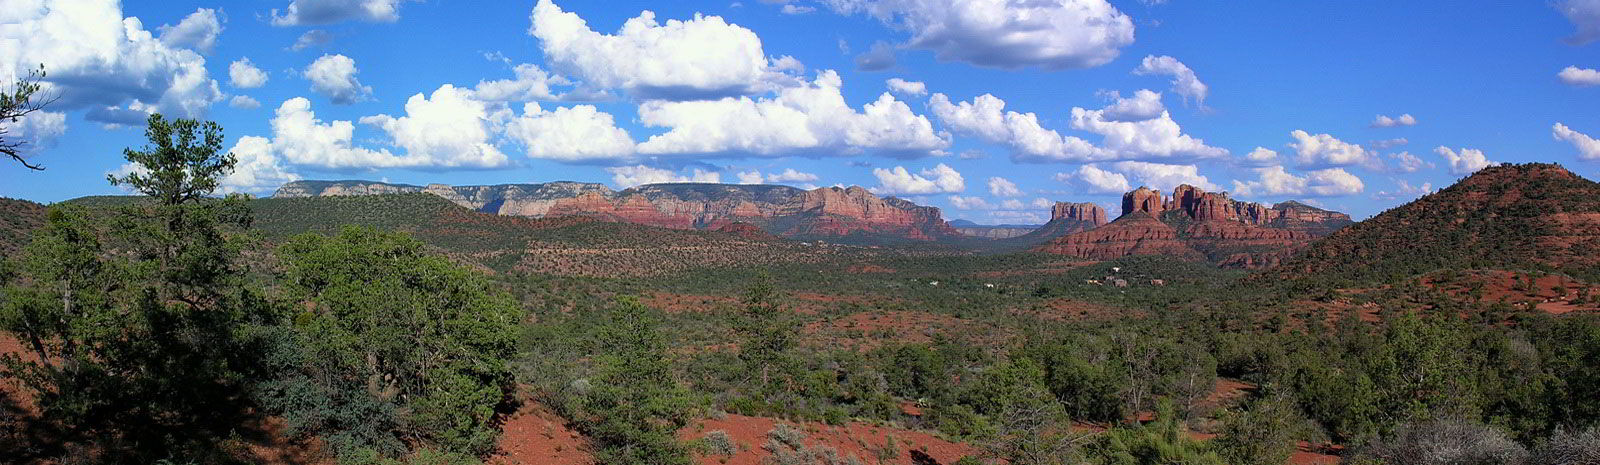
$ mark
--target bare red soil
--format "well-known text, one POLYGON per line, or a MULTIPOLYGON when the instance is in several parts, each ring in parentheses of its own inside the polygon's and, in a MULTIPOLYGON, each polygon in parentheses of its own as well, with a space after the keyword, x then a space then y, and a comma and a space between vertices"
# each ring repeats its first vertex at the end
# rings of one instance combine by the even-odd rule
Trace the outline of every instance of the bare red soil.
POLYGON ((779 423, 786 423, 804 432, 807 447, 828 447, 836 450, 841 457, 854 456, 866 464, 912 464, 911 451, 920 451, 942 464, 950 464, 966 456, 979 453, 972 445, 948 441, 927 433, 857 422, 834 426, 818 423, 791 423, 769 418, 729 414, 721 418, 704 420, 681 431, 679 436, 686 440, 697 440, 714 431, 723 431, 731 438, 737 451, 732 456, 710 455, 699 457, 699 463, 706 465, 761 465, 764 459, 773 455, 762 446, 768 442, 768 433, 776 428, 779 423), (891 437, 895 446, 887 447, 891 437))
POLYGON ((1021 315, 1030 315, 1038 318, 1059 321, 1082 320, 1086 319, 1112 317, 1143 317, 1143 312, 1129 310, 1078 300, 1066 298, 1056 298, 1025 307, 1012 309, 1011 313, 1021 315))
POLYGON ((565 421, 542 406, 528 401, 521 408, 506 419, 498 445, 499 452, 487 460, 488 465, 589 465, 595 463, 592 455, 585 449, 586 443, 579 433, 567 427, 565 421))
POLYGON ((1454 297, 1473 298, 1475 291, 1480 302, 1494 302, 1503 301, 1526 308, 1530 308, 1553 314, 1600 311, 1600 287, 1561 275, 1548 274, 1536 277, 1527 273, 1501 270, 1477 270, 1466 272, 1461 276, 1448 282, 1439 274, 1428 275, 1419 280, 1422 285, 1436 288, 1454 297), (1584 302, 1575 302, 1581 294, 1590 297, 1584 302))

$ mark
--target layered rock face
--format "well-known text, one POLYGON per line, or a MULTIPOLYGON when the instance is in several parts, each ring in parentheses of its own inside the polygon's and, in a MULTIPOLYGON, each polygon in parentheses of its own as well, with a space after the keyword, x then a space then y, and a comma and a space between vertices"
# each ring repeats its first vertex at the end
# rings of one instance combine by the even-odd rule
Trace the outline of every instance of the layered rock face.
POLYGON ((272 196, 278 198, 286 198, 328 196, 376 195, 390 194, 413 193, 424 191, 422 186, 364 181, 346 180, 344 181, 296 181, 281 186, 272 196))
POLYGON ((1050 221, 1041 227, 1027 234, 1017 237, 1016 240, 1034 243, 1042 243, 1056 238, 1097 228, 1107 224, 1107 214, 1104 208, 1096 204, 1090 203, 1079 203, 1057 202, 1052 208, 1052 217, 1050 221))
POLYGON ((1177 230, 1145 212, 1140 211, 1124 215, 1117 220, 1104 226, 1086 231, 1066 235, 1050 241, 1035 250, 1042 252, 1081 257, 1100 260, 1106 260, 1133 255, 1164 255, 1196 260, 1204 259, 1205 256, 1181 240, 1177 230))
POLYGON ((425 188, 378 183, 298 181, 281 187, 275 197, 296 197, 320 195, 364 195, 380 193, 427 192, 472 209, 489 213, 533 217, 582 216, 677 229, 718 229, 736 222, 750 223, 772 233, 787 236, 848 236, 858 234, 882 235, 917 240, 934 240, 960 234, 943 220, 937 208, 920 206, 898 198, 881 198, 860 187, 841 188, 831 187, 808 191, 785 186, 681 183, 644 185, 616 192, 600 184, 566 182, 485 186, 451 186, 436 184, 425 188))
POLYGON ((966 236, 983 238, 988 239, 1009 239, 1024 236, 1036 230, 1036 228, 1013 227, 976 226, 974 227, 956 227, 957 231, 966 236))
POLYGON ((1104 208, 1094 203, 1078 203, 1058 202, 1053 206, 1051 221, 1063 220, 1092 223, 1095 227, 1108 223, 1107 214, 1104 208))
POLYGON ((1232 200, 1223 193, 1211 193, 1189 185, 1180 185, 1168 197, 1157 191, 1142 187, 1123 195, 1123 216, 1104 226, 1064 235, 1039 247, 1039 251, 1097 259, 1108 259, 1131 255, 1167 255, 1190 259, 1206 259, 1225 266, 1252 268, 1276 265, 1297 249, 1352 222, 1346 214, 1319 209, 1296 202, 1286 202, 1271 206, 1232 200))

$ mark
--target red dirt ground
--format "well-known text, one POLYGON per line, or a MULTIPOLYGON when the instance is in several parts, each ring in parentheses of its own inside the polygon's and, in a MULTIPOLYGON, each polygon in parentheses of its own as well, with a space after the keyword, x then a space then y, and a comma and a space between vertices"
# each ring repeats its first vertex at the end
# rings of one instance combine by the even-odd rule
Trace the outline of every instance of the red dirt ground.
MULTIPOLYGON (((854 422, 839 426, 832 426, 820 423, 800 423, 784 422, 805 432, 807 447, 824 446, 836 449, 841 456, 855 456, 866 464, 912 464, 909 451, 918 449, 942 464, 950 464, 965 456, 977 454, 977 450, 970 445, 947 441, 927 433, 854 422), (890 436, 894 438, 899 454, 893 458, 880 460, 877 452, 883 449, 890 436)), ((738 451, 732 456, 699 456, 701 465, 761 465, 763 459, 772 455, 761 446, 767 442, 768 434, 781 421, 770 418, 729 414, 719 419, 707 419, 680 432, 680 439, 693 440, 705 437, 710 432, 720 430, 726 432, 732 439, 738 451)))
POLYGON ((490 465, 591 465, 594 457, 585 449, 586 443, 579 433, 567 427, 565 421, 542 406, 528 401, 503 423, 503 433, 498 442, 500 452, 485 461, 490 465))
POLYGON ((1010 313, 1021 315, 1030 315, 1043 319, 1058 321, 1080 320, 1103 317, 1138 317, 1143 316, 1142 312, 1121 309, 1114 307, 1066 298, 1057 298, 1030 305, 1025 308, 1013 308, 1010 313))
POLYGON ((1559 275, 1547 275, 1534 279, 1532 289, 1518 289, 1530 275, 1526 273, 1496 270, 1477 270, 1466 272, 1462 278, 1450 283, 1441 283, 1439 275, 1424 276, 1420 281, 1424 286, 1435 287, 1455 297, 1467 297, 1471 295, 1470 286, 1476 284, 1482 286, 1481 302, 1496 302, 1503 299, 1508 302, 1531 307, 1552 314, 1561 314, 1579 311, 1600 311, 1600 302, 1594 297, 1588 302, 1576 305, 1572 301, 1578 296, 1580 288, 1586 288, 1590 296, 1600 296, 1600 287, 1559 275), (1565 288, 1564 292, 1558 293, 1553 289, 1558 286, 1565 288))

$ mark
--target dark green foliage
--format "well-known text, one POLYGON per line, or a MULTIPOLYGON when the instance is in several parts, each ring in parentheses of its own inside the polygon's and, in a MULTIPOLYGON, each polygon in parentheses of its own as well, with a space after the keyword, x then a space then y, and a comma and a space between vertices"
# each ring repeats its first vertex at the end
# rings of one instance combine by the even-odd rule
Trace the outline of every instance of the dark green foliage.
POLYGON ((609 312, 608 319, 596 334, 598 351, 593 379, 582 380, 571 419, 593 440, 597 459, 603 464, 688 464, 687 448, 675 438, 676 431, 688 422, 692 399, 673 377, 667 353, 666 342, 659 329, 659 316, 636 301, 625 299, 609 312))
POLYGON ((351 227, 332 237, 308 234, 294 238, 278 250, 286 268, 282 281, 298 310, 292 315, 293 331, 281 347, 290 351, 280 361, 286 376, 264 386, 260 395, 268 405, 283 412, 297 430, 327 435, 343 459, 365 454, 391 458, 407 452, 408 444, 417 443, 449 453, 480 456, 491 449, 498 434, 490 424, 497 407, 509 396, 515 329, 524 313, 476 272, 424 251, 422 244, 406 235, 351 227))
POLYGON ((94 214, 73 206, 53 208, 18 266, 24 278, 8 288, 0 316, 7 329, 27 341, 40 360, 33 363, 14 356, 6 358, 6 375, 19 378, 36 396, 48 420, 60 423, 75 438, 96 442, 104 461, 148 461, 169 457, 210 463, 226 460, 218 444, 239 422, 244 405, 239 402, 252 379, 260 374, 261 330, 272 323, 270 308, 246 281, 240 252, 251 240, 240 233, 251 221, 239 198, 216 199, 206 197, 232 161, 232 155, 217 153, 221 128, 185 119, 169 123, 152 115, 148 132, 155 150, 127 153, 130 161, 143 163, 149 174, 128 179, 152 200, 94 214))
POLYGON ((1094 457, 1097 463, 1108 465, 1150 465, 1173 464, 1198 465, 1223 465, 1227 463, 1214 451, 1212 446, 1190 438, 1185 434, 1174 406, 1163 401, 1158 407, 1155 421, 1144 425, 1110 430, 1090 448, 1090 455, 1094 457))
POLYGON ((1308 423, 1298 411, 1293 399, 1282 395, 1272 395, 1257 400, 1244 409, 1224 413, 1222 429, 1215 440, 1216 446, 1228 463, 1235 465, 1281 465, 1287 462, 1295 451, 1299 440, 1312 439, 1313 435, 1308 423))
POLYGON ((744 296, 745 313, 741 328, 744 338, 739 348, 739 357, 757 381, 759 392, 765 394, 773 385, 772 376, 774 369, 783 369, 790 359, 789 351, 797 338, 797 324, 781 305, 770 275, 761 273, 744 296))

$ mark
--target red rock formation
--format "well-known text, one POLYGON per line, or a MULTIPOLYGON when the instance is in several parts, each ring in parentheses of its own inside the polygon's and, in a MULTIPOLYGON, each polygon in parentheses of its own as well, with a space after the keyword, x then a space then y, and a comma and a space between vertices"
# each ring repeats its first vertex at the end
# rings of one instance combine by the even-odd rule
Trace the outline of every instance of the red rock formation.
POLYGON ((677 229, 714 229, 735 222, 745 222, 784 236, 840 236, 866 233, 927 241, 960 235, 942 219, 940 210, 895 198, 881 198, 860 187, 828 187, 808 191, 785 186, 704 184, 689 183, 644 185, 617 192, 598 184, 563 182, 485 186, 450 186, 437 184, 424 187, 354 181, 296 181, 279 188, 277 196, 288 197, 422 191, 439 196, 464 207, 488 213, 535 217, 579 216, 677 229))
POLYGON ((1089 203, 1078 203, 1058 202, 1053 206, 1051 221, 1061 220, 1090 222, 1096 227, 1108 223, 1106 211, 1097 204, 1089 203))
POLYGON ((1205 259, 1204 255, 1187 245, 1179 239, 1177 230, 1147 214, 1138 212, 1126 215, 1111 223, 1097 228, 1060 237, 1036 249, 1041 252, 1104 260, 1133 255, 1165 255, 1196 260, 1205 259))
POLYGON ((1141 212, 1157 216, 1163 211, 1166 205, 1160 192, 1145 187, 1141 187, 1124 195, 1122 203, 1122 215, 1141 212))
POLYGON ((1123 216, 1105 226, 1062 236, 1039 247, 1038 251, 1098 259, 1107 259, 1131 255, 1168 255, 1191 259, 1205 259, 1227 266, 1252 268, 1274 265, 1314 239, 1350 223, 1348 215, 1319 209, 1295 202, 1285 202, 1272 207, 1230 199, 1225 193, 1213 193, 1185 184, 1177 187, 1168 199, 1159 192, 1143 187, 1123 195, 1123 216))

